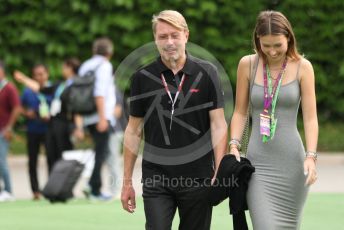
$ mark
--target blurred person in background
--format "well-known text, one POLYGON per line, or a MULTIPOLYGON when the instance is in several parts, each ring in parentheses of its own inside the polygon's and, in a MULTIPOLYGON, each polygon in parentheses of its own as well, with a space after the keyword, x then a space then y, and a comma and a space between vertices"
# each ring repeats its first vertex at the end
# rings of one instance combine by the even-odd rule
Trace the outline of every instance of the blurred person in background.
POLYGON ((12 137, 13 133, 13 127, 21 111, 19 94, 15 86, 7 80, 6 75, 4 62, 0 60, 0 185, 3 180, 4 187, 3 191, 0 187, 0 202, 7 201, 12 201, 15 199, 12 193, 11 181, 10 177, 10 173, 7 160, 7 156, 9 148, 9 143, 12 137))
POLYGON ((80 61, 76 58, 70 58, 63 61, 62 70, 63 81, 58 82, 49 86, 41 87, 38 82, 29 78, 19 71, 15 71, 14 76, 17 81, 25 85, 35 91, 52 97, 52 101, 49 109, 47 112, 49 121, 46 139, 46 143, 48 159, 48 167, 50 174, 54 165, 62 156, 63 151, 74 149, 70 138, 73 127, 73 115, 68 109, 68 104, 67 100, 68 88, 72 83, 74 78, 77 74, 78 69, 80 65, 80 61))
MULTIPOLYGON (((51 102, 51 96, 36 92, 29 88, 25 88, 21 97, 21 99, 23 110, 23 114, 26 118, 27 134, 26 132, 27 142, 28 163, 31 188, 34 200, 40 200, 40 191, 38 178, 37 173, 37 164, 39 153, 40 147, 43 146, 46 153, 46 136, 48 125, 49 116, 48 111, 48 106, 51 102)), ((43 88, 49 85, 49 75, 48 68, 43 64, 36 64, 32 69, 32 79, 38 82, 40 88, 43 88)))
POLYGON ((114 111, 114 116, 116 121, 113 132, 111 132, 109 140, 109 153, 107 158, 106 163, 109 169, 110 175, 110 189, 111 193, 115 198, 119 198, 120 194, 120 190, 122 171, 122 159, 121 155, 123 136, 123 132, 126 126, 127 120, 124 113, 126 105, 125 99, 123 94, 118 87, 115 86, 116 104, 114 111))
MULTIPOLYGON (((87 198, 102 201, 110 200, 112 197, 101 192, 102 183, 101 178, 101 169, 106 159, 109 152, 109 137, 115 123, 115 119, 113 113, 116 101, 115 94, 113 74, 113 67, 110 61, 113 54, 114 49, 112 41, 109 38, 103 37, 95 40, 92 48, 93 56, 82 64, 79 70, 79 76, 82 77, 89 71, 95 71, 94 96, 96 107, 96 111, 90 115, 86 115, 82 117, 83 126, 87 128, 91 135, 95 146, 95 162, 92 174, 87 186, 85 187, 83 191, 87 198)), ((83 128, 78 125, 77 129, 81 130, 83 128)))

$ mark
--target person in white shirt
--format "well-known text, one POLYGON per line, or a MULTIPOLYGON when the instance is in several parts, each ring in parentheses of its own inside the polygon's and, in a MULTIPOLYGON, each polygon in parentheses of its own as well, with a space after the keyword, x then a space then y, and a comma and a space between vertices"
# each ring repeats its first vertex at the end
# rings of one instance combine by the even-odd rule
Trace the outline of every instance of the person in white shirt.
MULTIPOLYGON (((101 200, 106 200, 111 198, 101 193, 101 168, 106 158, 109 151, 108 148, 108 143, 111 130, 115 123, 113 112, 116 103, 113 74, 113 67, 110 61, 113 54, 113 44, 111 40, 107 38, 97 38, 93 44, 93 56, 82 64, 79 70, 79 76, 83 76, 89 71, 95 71, 96 78, 95 83, 94 94, 97 110, 94 114, 83 116, 83 126, 87 127, 91 134, 95 145, 95 165, 89 182, 89 186, 84 189, 84 194, 89 198, 93 198, 101 200)), ((82 130, 82 127, 77 127, 77 129, 82 130)))

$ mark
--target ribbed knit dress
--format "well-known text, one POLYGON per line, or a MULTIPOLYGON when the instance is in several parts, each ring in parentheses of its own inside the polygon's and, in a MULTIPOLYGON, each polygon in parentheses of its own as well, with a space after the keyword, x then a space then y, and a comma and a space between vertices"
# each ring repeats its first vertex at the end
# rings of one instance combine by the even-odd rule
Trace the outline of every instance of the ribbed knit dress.
POLYGON ((301 217, 303 208, 308 191, 308 186, 304 186, 306 179, 303 167, 305 152, 301 138, 297 129, 297 116, 300 103, 300 87, 297 75, 295 80, 284 85, 281 85, 278 101, 276 107, 275 117, 278 119, 276 131, 274 138, 267 143, 263 143, 260 133, 260 114, 263 110, 264 90, 263 86, 253 83, 250 95, 250 99, 252 116, 252 130, 248 147, 247 156, 256 170, 250 181, 247 196, 249 210, 253 225, 254 230, 288 230, 300 228, 301 217))

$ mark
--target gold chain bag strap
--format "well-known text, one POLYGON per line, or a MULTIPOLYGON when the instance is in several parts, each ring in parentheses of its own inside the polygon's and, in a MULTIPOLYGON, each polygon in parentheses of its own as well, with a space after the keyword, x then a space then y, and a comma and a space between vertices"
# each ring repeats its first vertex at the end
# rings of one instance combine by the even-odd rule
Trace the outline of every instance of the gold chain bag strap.
POLYGON ((251 55, 250 58, 250 63, 249 82, 250 80, 249 88, 248 107, 247 112, 247 116, 245 125, 243 133, 241 139, 241 154, 245 156, 246 157, 249 140, 250 132, 250 125, 251 105, 251 100, 250 102, 251 93, 255 77, 258 65, 259 60, 259 56, 257 55, 258 54, 254 55, 254 63, 252 67, 251 55))

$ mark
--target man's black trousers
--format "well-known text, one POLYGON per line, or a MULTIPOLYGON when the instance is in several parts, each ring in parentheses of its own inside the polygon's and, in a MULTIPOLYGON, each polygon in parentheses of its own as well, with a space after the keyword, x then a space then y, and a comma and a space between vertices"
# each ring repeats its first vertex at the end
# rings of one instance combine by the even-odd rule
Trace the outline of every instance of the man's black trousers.
POLYGON ((96 196, 100 195, 101 191, 102 182, 101 177, 101 169, 104 162, 109 152, 109 138, 111 130, 110 124, 108 130, 104 132, 99 132, 96 127, 96 123, 95 125, 91 125, 87 127, 92 137, 95 147, 95 162, 92 174, 90 179, 89 184, 91 188, 91 193, 96 196))
POLYGON ((44 133, 36 133, 28 132, 27 135, 27 148, 29 161, 28 161, 30 180, 32 192, 38 192, 40 191, 37 173, 37 167, 39 152, 40 146, 44 145, 44 152, 46 152, 46 134, 44 133))
POLYGON ((146 219, 146 230, 167 230, 171 229, 172 223, 177 208, 180 219, 179 230, 209 230, 211 221, 212 207, 209 202, 208 195, 210 190, 209 186, 204 186, 202 179, 190 186, 190 184, 176 183, 170 183, 166 180, 162 181, 154 181, 151 183, 146 183, 147 179, 143 181, 143 193, 144 207, 146 219))

